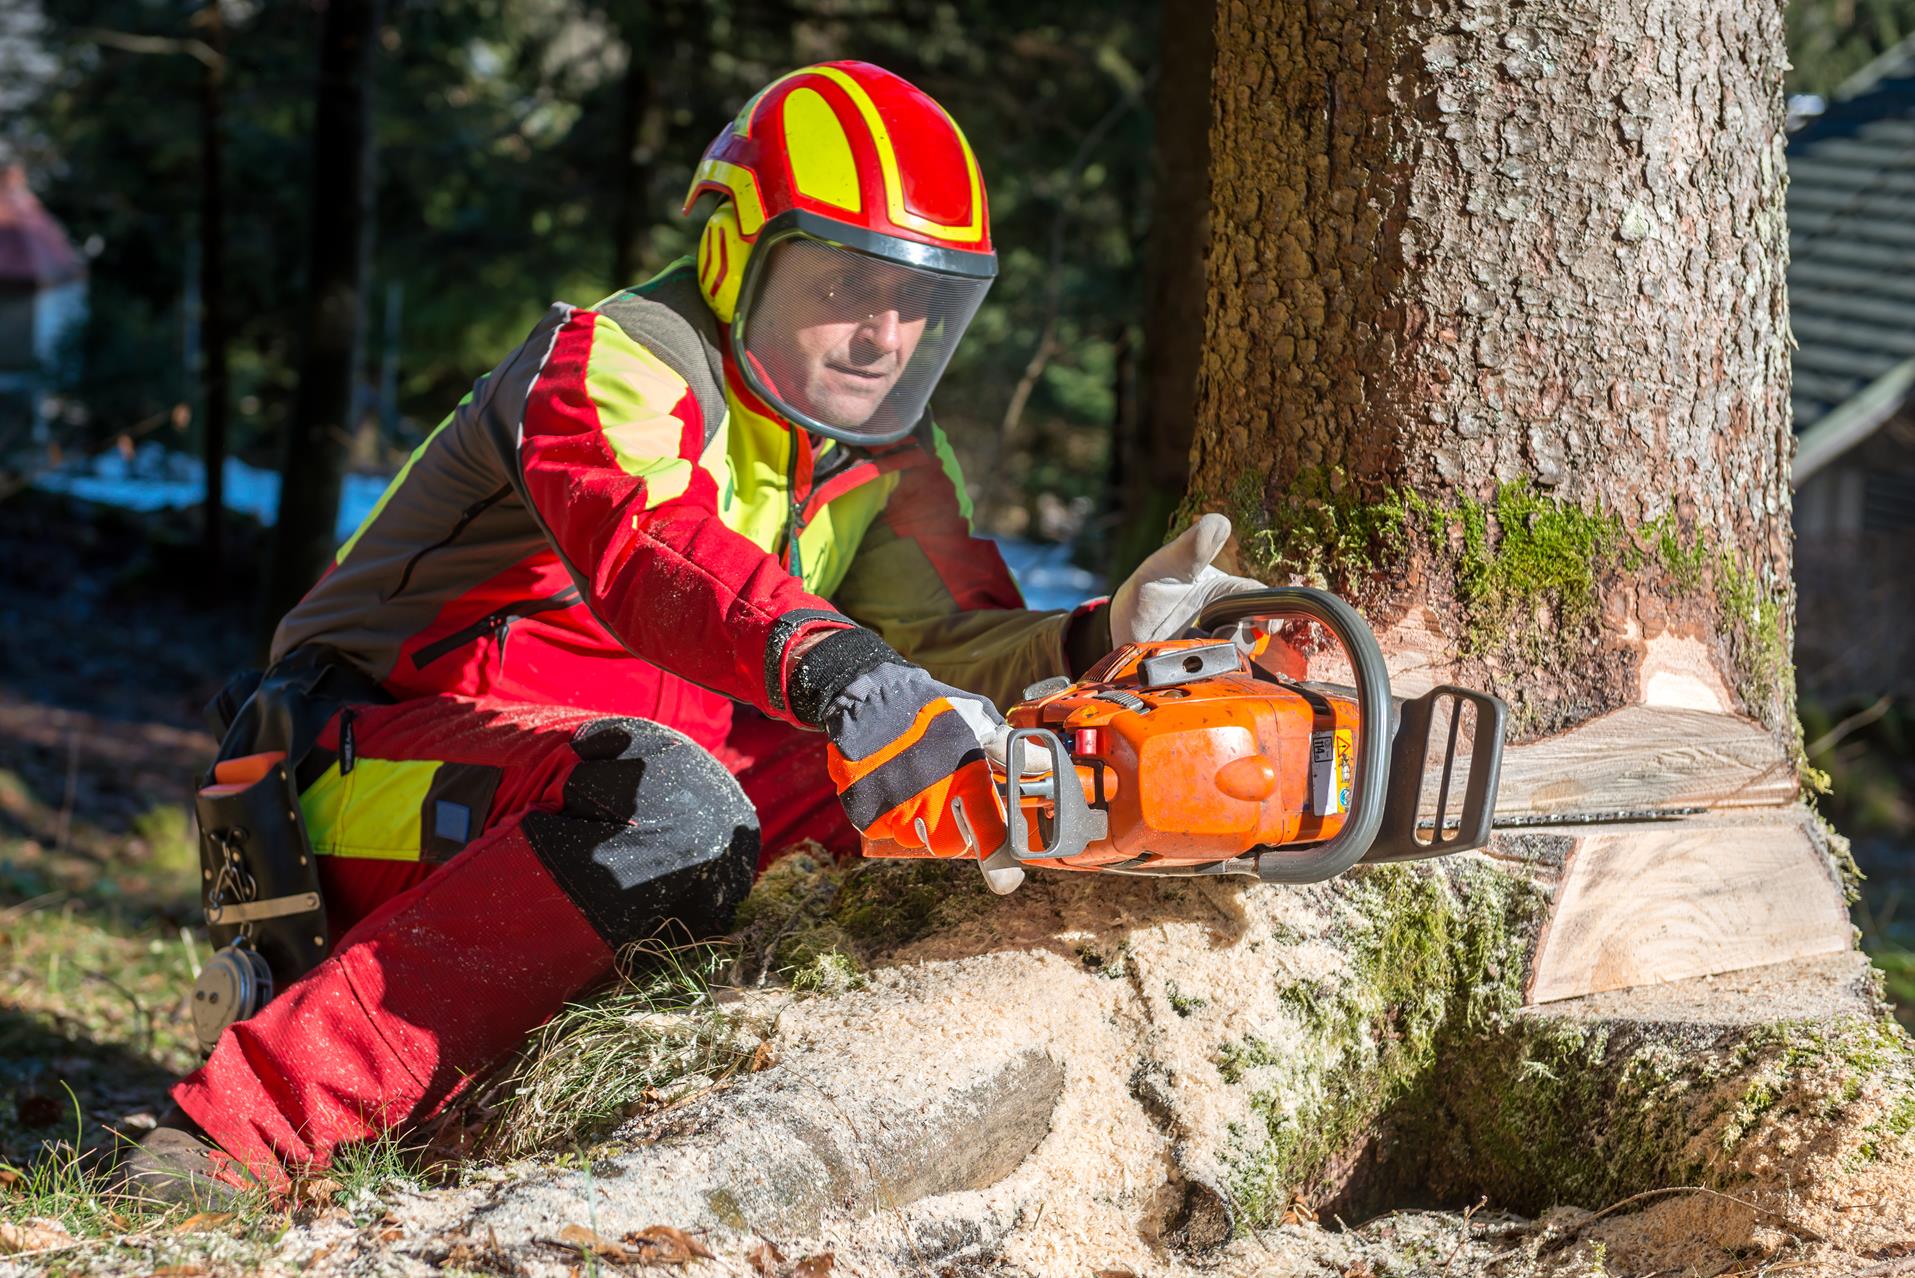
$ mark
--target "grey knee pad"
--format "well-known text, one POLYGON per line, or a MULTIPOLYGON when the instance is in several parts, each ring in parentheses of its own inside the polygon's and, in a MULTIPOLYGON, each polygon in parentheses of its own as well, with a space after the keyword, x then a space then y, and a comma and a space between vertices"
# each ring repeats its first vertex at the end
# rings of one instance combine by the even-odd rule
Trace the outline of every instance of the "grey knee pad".
POLYGON ((537 857, 612 949, 654 935, 665 921, 674 920, 695 937, 723 933, 752 882, 759 851, 759 826, 755 809, 724 765, 682 733, 642 719, 599 719, 580 727, 572 743, 579 760, 564 784, 560 811, 528 813, 521 825, 537 857))

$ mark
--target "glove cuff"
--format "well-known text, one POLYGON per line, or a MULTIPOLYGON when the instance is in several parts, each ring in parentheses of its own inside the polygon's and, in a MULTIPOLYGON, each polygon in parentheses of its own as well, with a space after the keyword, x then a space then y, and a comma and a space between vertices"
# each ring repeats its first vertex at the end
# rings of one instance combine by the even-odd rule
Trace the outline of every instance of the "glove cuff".
POLYGON ((793 718, 808 728, 822 728, 826 714, 843 690, 860 676, 884 664, 908 665, 904 658, 868 628, 855 626, 830 632, 816 642, 793 664, 787 683, 788 705, 793 718))

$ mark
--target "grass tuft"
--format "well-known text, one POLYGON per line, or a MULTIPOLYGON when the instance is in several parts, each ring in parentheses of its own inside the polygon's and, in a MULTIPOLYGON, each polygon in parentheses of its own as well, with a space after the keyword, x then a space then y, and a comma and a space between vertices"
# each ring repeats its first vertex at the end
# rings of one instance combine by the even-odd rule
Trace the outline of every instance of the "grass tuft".
POLYGON ((762 1041, 741 1016, 721 1008, 712 997, 712 981, 732 964, 732 955, 721 946, 644 944, 624 955, 618 986, 594 1000, 566 1007, 539 1034, 500 1088, 505 1096, 487 1142, 490 1152, 503 1157, 523 1156, 596 1139, 624 1120, 699 1092, 746 1066, 762 1041))

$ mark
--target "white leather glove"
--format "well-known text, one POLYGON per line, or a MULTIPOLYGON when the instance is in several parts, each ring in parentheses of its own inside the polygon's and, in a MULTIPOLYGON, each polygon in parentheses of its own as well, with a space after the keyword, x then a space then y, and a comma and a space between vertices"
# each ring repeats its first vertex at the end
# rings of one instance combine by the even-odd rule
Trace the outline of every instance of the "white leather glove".
POLYGON ((1230 520, 1222 514, 1208 513, 1199 518, 1189 529, 1145 559, 1113 595, 1109 608, 1109 623, 1113 646, 1175 638, 1194 621, 1199 612, 1213 600, 1232 594, 1266 588, 1261 582, 1225 573, 1211 563, 1232 534, 1230 520))

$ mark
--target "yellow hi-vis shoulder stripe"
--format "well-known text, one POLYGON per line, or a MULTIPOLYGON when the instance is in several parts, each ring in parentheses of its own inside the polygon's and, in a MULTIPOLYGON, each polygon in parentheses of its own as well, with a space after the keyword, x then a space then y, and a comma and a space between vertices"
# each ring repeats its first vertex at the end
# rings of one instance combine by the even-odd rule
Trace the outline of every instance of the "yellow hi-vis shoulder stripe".
POLYGON ((603 313, 595 320, 586 373, 586 390, 599 412, 602 432, 621 470, 645 481, 648 508, 682 495, 689 488, 695 462, 679 454, 685 423, 672 412, 689 392, 687 382, 651 351, 634 340, 603 313))
POLYGON ((382 493, 371 510, 337 552, 334 563, 342 563, 366 531, 383 511, 392 497, 402 486, 413 467, 437 438, 453 421, 457 413, 472 401, 475 392, 468 391, 452 414, 448 415, 413 451, 382 493))

